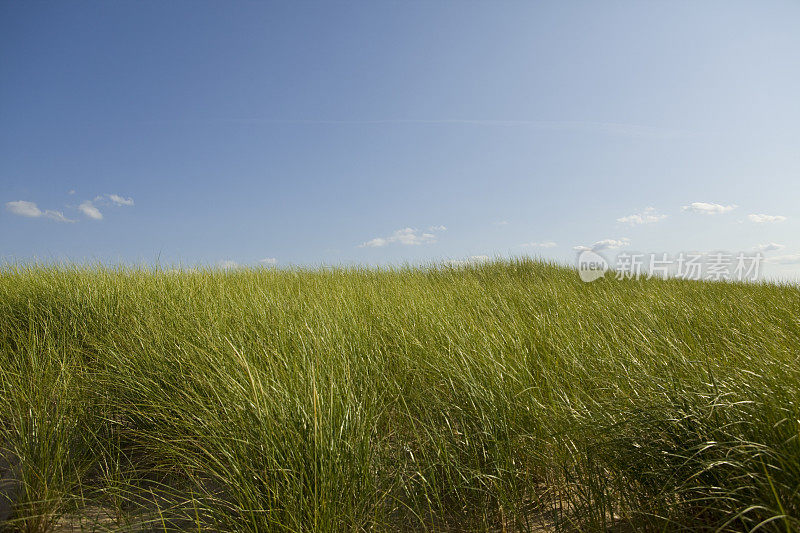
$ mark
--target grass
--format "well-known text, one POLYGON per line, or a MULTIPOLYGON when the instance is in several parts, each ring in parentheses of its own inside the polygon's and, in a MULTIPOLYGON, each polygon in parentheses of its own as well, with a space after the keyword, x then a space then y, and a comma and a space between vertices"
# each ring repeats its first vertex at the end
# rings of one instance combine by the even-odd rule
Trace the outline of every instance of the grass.
POLYGON ((8 265, 0 273, 0 517, 10 531, 40 532, 65 530, 308 531, 800 531, 800 290, 794 285, 603 279, 585 285, 570 268, 523 259, 477 265, 379 270, 361 269, 190 271, 8 265))

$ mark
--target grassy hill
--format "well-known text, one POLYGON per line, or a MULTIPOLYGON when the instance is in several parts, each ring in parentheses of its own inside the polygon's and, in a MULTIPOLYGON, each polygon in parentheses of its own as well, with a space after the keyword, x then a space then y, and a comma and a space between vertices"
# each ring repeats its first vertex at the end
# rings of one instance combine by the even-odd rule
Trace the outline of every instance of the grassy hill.
POLYGON ((792 531, 800 529, 800 290, 794 286, 659 280, 581 282, 574 270, 542 262, 517 260, 476 265, 378 270, 363 269, 191 271, 30 266, 5 266, 0 273, 0 514, 9 530, 119 529, 277 531, 433 530, 582 531, 792 531))

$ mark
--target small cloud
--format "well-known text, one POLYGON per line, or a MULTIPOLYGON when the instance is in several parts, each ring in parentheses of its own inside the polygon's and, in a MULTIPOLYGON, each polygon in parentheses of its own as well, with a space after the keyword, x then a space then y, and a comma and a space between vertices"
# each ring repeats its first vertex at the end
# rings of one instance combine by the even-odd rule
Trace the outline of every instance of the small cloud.
POLYGON ((359 247, 381 247, 385 246, 390 242, 386 239, 382 238, 374 238, 359 245, 359 247))
POLYGON ((590 250, 595 252, 610 249, 615 249, 625 247, 630 245, 630 239, 626 237, 623 237, 619 239, 605 239, 597 241, 590 246, 576 246, 572 248, 576 251, 585 251, 590 250))
POLYGON ((87 200, 79 205, 78 208, 84 215, 90 218, 95 220, 99 220, 103 219, 103 215, 94 205, 91 201, 87 200))
POLYGON ((712 203, 700 202, 694 202, 681 208, 685 211, 689 211, 709 215, 722 214, 733 210, 739 206, 735 205, 724 205, 712 203))
POLYGON ((437 239, 435 234, 431 233, 423 233, 413 228, 408 227, 396 231, 391 235, 387 237, 378 237, 365 242, 359 245, 359 247, 383 247, 393 243, 398 243, 402 245, 413 245, 430 244, 435 243, 437 239))
POLYGON ((618 218, 616 221, 632 225, 639 225, 653 223, 657 222, 666 218, 668 215, 657 213, 656 209, 652 207, 647 207, 641 212, 618 218))
POLYGON ((487 255, 475 255, 469 257, 465 259, 454 259, 445 261, 444 264, 452 266, 462 266, 476 264, 486 262, 491 260, 491 257, 487 255))
POLYGON ((272 257, 267 257, 269 258, 264 258, 259 261, 260 263, 268 265, 274 265, 278 262, 276 258, 272 257))
POLYGON ((73 195, 77 192, 73 189, 70 189, 67 194, 69 195, 73 195))
POLYGON ((779 256, 775 256, 770 258, 765 259, 765 261, 771 263, 787 265, 796 264, 800 264, 800 253, 794 253, 796 254, 791 254, 779 256))
POLYGON ((16 215, 32 218, 37 218, 41 217, 48 218, 61 222, 70 223, 75 221, 65 217, 62 212, 53 210, 43 210, 39 209, 36 203, 27 201, 12 201, 5 204, 7 210, 16 215))
POLYGON ((108 197, 115 205, 122 206, 133 206, 135 201, 131 198, 125 198, 121 196, 114 194, 109 194, 108 197))
POLYGON ((101 206, 133 206, 135 201, 131 198, 126 198, 122 196, 115 194, 105 194, 96 196, 92 201, 95 204, 101 206))
POLYGON ((788 218, 786 216, 778 215, 756 214, 749 214, 747 218, 752 222, 757 223, 767 223, 784 221, 788 218))
POLYGON ((7 210, 16 215, 34 218, 42 216, 42 212, 38 207, 36 203, 27 201, 20 200, 18 201, 10 201, 5 204, 7 210))
POLYGON ((763 252, 776 251, 785 248, 785 245, 779 244, 772 242, 758 245, 753 249, 756 251, 763 252))
POLYGON ((506 220, 502 220, 498 221, 491 223, 496 226, 504 226, 509 224, 510 223, 506 220))
POLYGON ((217 263, 218 267, 225 270, 231 270, 241 268, 241 265, 235 261, 231 260, 222 260, 217 263))
POLYGON ((62 212, 53 210, 46 210, 43 214, 43 216, 58 221, 56 222, 71 223, 75 222, 75 220, 69 219, 64 216, 62 212))
POLYGON ((552 248, 557 246, 557 243, 553 241, 546 241, 542 242, 534 242, 526 243, 519 246, 526 247, 552 248))
POLYGON ((428 229, 428 231, 447 231, 447 227, 443 225, 433 225, 435 226, 430 226, 428 229))
POLYGON ((103 220, 103 215, 97 207, 134 206, 134 201, 131 197, 126 198, 116 194, 97 195, 93 200, 87 200, 83 202, 78 206, 78 210, 88 217, 95 220, 103 220))

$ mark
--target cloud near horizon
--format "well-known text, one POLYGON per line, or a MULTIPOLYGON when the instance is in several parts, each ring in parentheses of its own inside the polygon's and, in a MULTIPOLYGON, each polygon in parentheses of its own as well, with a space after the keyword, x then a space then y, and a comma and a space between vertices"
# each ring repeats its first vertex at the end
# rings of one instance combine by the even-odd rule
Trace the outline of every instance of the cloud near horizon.
POLYGON ((652 207, 647 207, 640 213, 636 213, 618 218, 617 221, 631 225, 638 225, 654 223, 667 218, 667 215, 658 213, 656 209, 652 207))
POLYGON ((451 259, 443 262, 444 264, 452 266, 463 266, 476 264, 491 261, 491 257, 487 255, 474 255, 464 259, 451 259))
POLYGON ((596 252, 608 249, 615 249, 625 247, 630 245, 630 239, 626 237, 623 237, 618 239, 605 239, 597 241, 590 246, 576 246, 572 248, 576 251, 592 251, 596 252))
MULTIPOLYGON (((416 229, 409 227, 397 230, 387 237, 376 237, 357 246, 362 248, 367 247, 383 247, 394 243, 398 243, 402 245, 413 245, 432 244, 438 241, 435 234, 422 232, 416 229)), ((430 228, 444 228, 444 226, 433 226, 430 228)))
POLYGON ((689 211, 709 215, 723 214, 731 211, 739 207, 735 204, 731 205, 725 205, 713 203, 699 202, 694 202, 681 208, 685 211, 689 211))
POLYGON ((557 246, 557 243, 553 241, 545 241, 543 242, 535 242, 525 243, 519 246, 526 247, 552 248, 557 246))
POLYGON ((226 270, 232 270, 237 269, 242 267, 238 262, 231 260, 222 260, 217 263, 217 267, 226 270))
POLYGON ((779 222, 784 221, 788 218, 786 216, 778 215, 756 214, 749 214, 747 218, 752 222, 757 223, 764 223, 779 222))
POLYGON ((777 264, 788 265, 800 264, 800 253, 793 254, 789 254, 780 256, 776 256, 765 259, 766 262, 777 264))
POLYGON ((754 247, 754 251, 764 252, 781 250, 781 249, 785 248, 785 245, 772 242, 768 242, 770 243, 761 244, 754 247))

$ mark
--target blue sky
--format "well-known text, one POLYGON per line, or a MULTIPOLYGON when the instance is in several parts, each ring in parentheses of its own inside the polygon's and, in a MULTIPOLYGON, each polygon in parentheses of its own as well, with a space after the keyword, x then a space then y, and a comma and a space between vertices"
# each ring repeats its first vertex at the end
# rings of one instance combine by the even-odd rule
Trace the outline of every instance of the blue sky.
POLYGON ((612 255, 626 249, 675 253, 686 250, 766 251, 770 275, 794 277, 800 268, 800 31, 800 2, 399 2, 363 2, 0 2, 0 257, 6 261, 50 260, 223 265, 354 263, 377 264, 529 254, 573 262, 579 245, 612 255))

